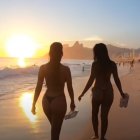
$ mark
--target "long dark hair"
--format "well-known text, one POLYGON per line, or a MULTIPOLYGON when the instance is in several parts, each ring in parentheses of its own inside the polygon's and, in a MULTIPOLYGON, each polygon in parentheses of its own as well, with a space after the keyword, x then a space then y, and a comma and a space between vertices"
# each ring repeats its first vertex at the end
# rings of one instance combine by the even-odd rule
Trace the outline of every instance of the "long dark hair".
POLYGON ((97 61, 100 65, 101 68, 106 71, 107 70, 108 70, 111 63, 110 57, 109 57, 107 48, 105 44, 101 43, 97 44, 96 44, 93 49, 94 59, 94 61, 97 61))
POLYGON ((94 56, 94 60, 96 60, 102 62, 106 62, 110 61, 109 54, 108 56, 108 51, 106 45, 102 43, 98 43, 100 44, 96 44, 93 49, 94 56))
POLYGON ((50 62, 56 64, 60 63, 61 59, 63 55, 63 47, 61 43, 59 42, 55 42, 51 44, 49 53, 50 57, 50 62))
POLYGON ((59 79, 60 73, 60 64, 61 64, 60 62, 63 55, 63 47, 61 43, 59 42, 55 42, 51 44, 49 53, 50 57, 49 67, 50 71, 49 69, 49 75, 51 78, 50 80, 54 83, 55 83, 59 84, 60 78, 59 79))

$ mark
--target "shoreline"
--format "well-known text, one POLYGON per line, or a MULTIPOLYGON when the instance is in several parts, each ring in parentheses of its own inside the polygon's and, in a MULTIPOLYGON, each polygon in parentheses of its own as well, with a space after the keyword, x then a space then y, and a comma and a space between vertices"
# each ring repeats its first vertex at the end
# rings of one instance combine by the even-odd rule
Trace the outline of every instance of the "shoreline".
MULTIPOLYGON (((14 96, 19 93, 20 92, 25 92, 26 90, 30 90, 30 91, 34 90, 35 86, 36 86, 37 78, 37 74, 35 75, 28 75, 30 76, 24 75, 28 83, 29 80, 34 81, 35 81, 35 82, 31 84, 34 84, 29 87, 28 88, 28 84, 26 89, 26 84, 24 80, 22 82, 22 79, 24 79, 24 77, 20 76, 3 79, 5 80, 5 83, 10 81, 12 80, 10 79, 15 80, 16 77, 16 84, 18 84, 17 82, 21 80, 20 85, 21 84, 23 85, 23 87, 17 87, 17 90, 12 92, 15 92, 11 94, 12 91, 6 92, 6 94, 4 90, 4 93, 0 94, 0 99, 2 102, 3 98, 2 100, 3 96, 5 101, 6 98, 4 97, 9 97, 9 95, 11 99, 13 94, 13 96, 14 96), (23 89, 25 90, 22 90, 23 89)), ((88 78, 90 74, 90 69, 84 71, 80 70, 82 71, 76 71, 79 73, 73 73, 72 75, 72 79, 74 80, 78 78, 88 78)), ((127 66, 124 67, 120 66, 118 68, 120 72, 119 71, 119 75, 121 73, 120 77, 121 75, 121 77, 127 75, 128 73, 128 71, 129 67, 127 66)), ((11 87, 15 85, 10 85, 10 88, 13 88, 11 87)), ((42 87, 45 88, 45 86, 42 87)), ((16 97, 12 97, 14 98, 16 97)))

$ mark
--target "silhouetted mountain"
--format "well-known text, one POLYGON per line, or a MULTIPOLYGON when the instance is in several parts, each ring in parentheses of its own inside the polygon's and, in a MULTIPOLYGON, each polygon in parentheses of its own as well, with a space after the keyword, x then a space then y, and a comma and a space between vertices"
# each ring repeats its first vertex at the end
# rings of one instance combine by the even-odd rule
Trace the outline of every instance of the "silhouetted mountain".
MULTIPOLYGON (((63 44, 63 51, 64 53, 63 58, 68 59, 93 59, 93 53, 92 48, 90 48, 84 47, 83 43, 79 43, 77 40, 72 46, 69 46, 69 44, 63 44)), ((132 53, 132 49, 127 48, 123 48, 119 47, 109 44, 107 46, 109 54, 111 58, 115 58, 120 56, 123 55, 128 56, 132 53)), ((133 50, 135 51, 135 55, 136 55, 140 54, 140 48, 138 49, 133 50)), ((48 56, 47 54, 45 57, 48 56)))
POLYGON ((72 47, 68 47, 67 45, 63 45, 64 49, 63 47, 64 54, 63 57, 67 59, 92 59, 92 52, 90 48, 87 48, 82 45, 84 44, 80 44, 77 40, 72 47))

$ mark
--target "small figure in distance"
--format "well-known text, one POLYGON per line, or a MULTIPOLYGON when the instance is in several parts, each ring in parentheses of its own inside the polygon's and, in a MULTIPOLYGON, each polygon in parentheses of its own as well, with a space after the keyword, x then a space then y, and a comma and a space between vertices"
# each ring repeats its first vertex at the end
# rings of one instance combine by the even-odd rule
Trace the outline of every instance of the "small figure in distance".
POLYGON ((130 60, 130 72, 133 68, 134 66, 134 58, 131 62, 130 60))
POLYGON ((32 110, 31 110, 33 114, 36 114, 36 103, 40 94, 43 84, 43 83, 45 79, 47 89, 44 95, 42 102, 42 104, 44 112, 48 119, 51 125, 51 140, 59 140, 59 137, 61 129, 62 124, 66 113, 67 107, 66 100, 64 92, 64 86, 66 82, 67 86, 71 101, 70 106, 70 107, 73 112, 75 108, 74 95, 72 84, 72 80, 71 73, 69 67, 65 66, 61 64, 61 59, 63 55, 63 49, 62 44, 58 42, 55 42, 51 44, 49 53, 50 57, 50 61, 48 63, 41 66, 39 71, 37 84, 36 86, 35 93, 33 101, 32 110))
POLYGON ((88 81, 83 91, 79 97, 79 101, 81 100, 84 95, 92 85, 95 80, 94 88, 93 86, 92 91, 92 123, 95 134, 95 136, 91 138, 93 139, 97 139, 99 138, 98 129, 98 117, 99 107, 101 107, 101 136, 100 140, 105 140, 105 136, 108 126, 108 115, 114 98, 112 85, 110 80, 112 73, 117 86, 119 90, 121 96, 124 98, 125 96, 124 92, 123 92, 120 80, 118 76, 118 73, 116 63, 111 60, 110 59, 109 57, 107 48, 105 44, 101 43, 98 44, 97 43, 93 49, 94 58, 94 62, 92 64, 91 73, 88 81))
POLYGON ((85 63, 83 63, 82 66, 82 72, 86 71, 85 70, 85 63))

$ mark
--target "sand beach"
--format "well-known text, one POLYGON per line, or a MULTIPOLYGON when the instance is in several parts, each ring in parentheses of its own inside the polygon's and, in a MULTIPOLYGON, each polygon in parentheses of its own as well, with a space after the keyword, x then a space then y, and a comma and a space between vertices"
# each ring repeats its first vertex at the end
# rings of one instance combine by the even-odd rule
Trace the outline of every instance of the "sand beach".
MULTIPOLYGON (((43 112, 41 102, 44 91, 42 89, 41 95, 38 101, 37 106, 37 115, 33 117, 30 111, 32 100, 32 96, 34 92, 32 89, 27 91, 19 94, 14 98, 4 98, 4 95, 0 101, 0 140, 8 140, 12 139, 17 140, 50 140, 50 125, 43 112)), ((140 132, 139 134, 140 126, 140 85, 139 87, 140 81, 140 65, 136 64, 133 70, 126 75, 122 76, 121 79, 122 86, 125 92, 127 92, 130 96, 129 104, 127 108, 119 108, 120 95, 115 85, 114 86, 114 100, 109 116, 109 125, 106 137, 110 140, 140 140, 140 132)), ((76 108, 79 112, 76 118, 69 120, 64 120, 64 121, 61 133, 60 140, 89 140, 93 133, 91 122, 91 91, 89 90, 88 92, 80 103, 78 102, 77 98, 83 89, 87 81, 88 76, 84 77, 77 77, 73 79, 73 85, 75 93, 75 99, 77 107, 76 108)), ((67 91, 65 93, 66 95, 68 106, 67 112, 69 112, 69 97, 67 91)))

